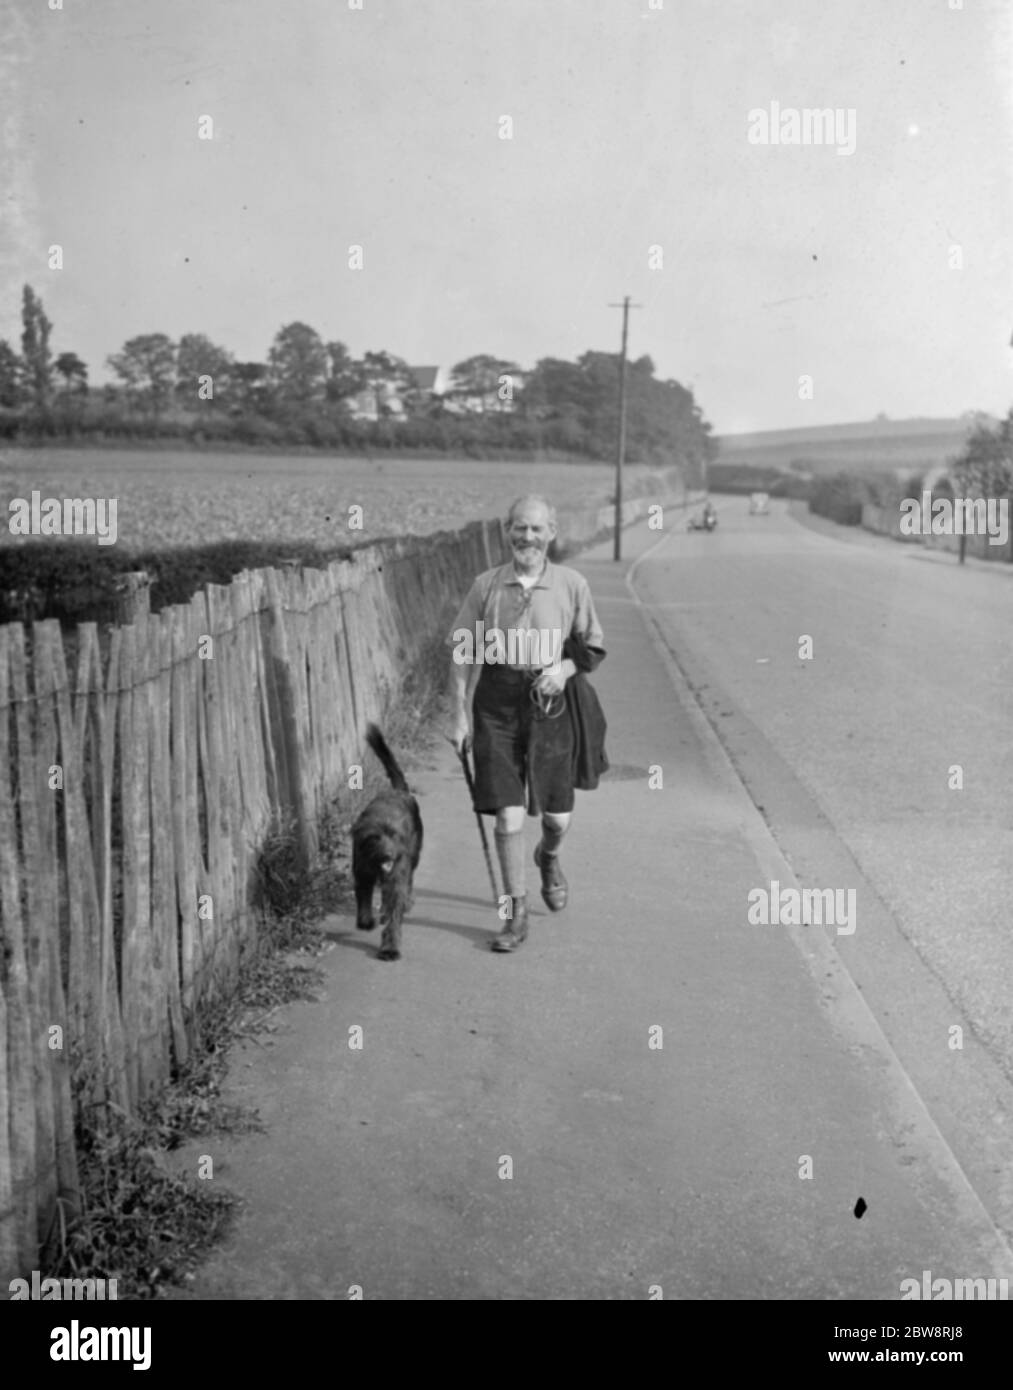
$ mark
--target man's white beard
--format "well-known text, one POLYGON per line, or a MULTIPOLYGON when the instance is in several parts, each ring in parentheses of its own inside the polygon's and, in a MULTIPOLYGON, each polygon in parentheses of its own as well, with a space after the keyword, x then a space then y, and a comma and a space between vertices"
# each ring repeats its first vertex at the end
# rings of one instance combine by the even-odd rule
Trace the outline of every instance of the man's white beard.
POLYGON ((520 568, 534 567, 540 564, 544 558, 547 548, 534 543, 528 548, 523 548, 519 546, 513 546, 513 552, 515 565, 520 568))

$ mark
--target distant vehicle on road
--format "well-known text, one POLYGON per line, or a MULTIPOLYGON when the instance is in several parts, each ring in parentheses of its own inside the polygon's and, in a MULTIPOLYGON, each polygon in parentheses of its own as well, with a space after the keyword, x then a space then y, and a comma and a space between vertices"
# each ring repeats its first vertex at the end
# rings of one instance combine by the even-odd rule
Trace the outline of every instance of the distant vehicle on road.
POLYGON ((717 526, 717 513, 708 499, 701 511, 690 516, 687 521, 687 530, 693 531, 697 530, 712 531, 717 526))
POLYGON ((769 494, 762 492, 755 492, 750 495, 749 515, 769 515, 769 494))

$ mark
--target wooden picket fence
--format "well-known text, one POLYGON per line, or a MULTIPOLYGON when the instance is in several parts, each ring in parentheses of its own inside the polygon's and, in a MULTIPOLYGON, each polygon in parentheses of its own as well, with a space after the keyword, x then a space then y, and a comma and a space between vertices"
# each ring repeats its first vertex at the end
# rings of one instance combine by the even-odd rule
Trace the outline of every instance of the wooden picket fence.
POLYGON ((233 988, 243 959, 255 943, 257 860, 267 834, 280 818, 293 827, 306 862, 312 860, 318 816, 362 757, 365 721, 382 720, 405 675, 454 610, 475 574, 503 557, 499 522, 474 524, 453 535, 382 543, 323 570, 266 570, 243 573, 227 586, 210 586, 188 603, 110 630, 88 623, 63 636, 56 621, 0 626, 0 1281, 37 1266, 59 1196, 73 1207, 78 1181, 74 1138, 77 1107, 114 1104, 130 1115, 190 1055, 199 1004, 233 988))

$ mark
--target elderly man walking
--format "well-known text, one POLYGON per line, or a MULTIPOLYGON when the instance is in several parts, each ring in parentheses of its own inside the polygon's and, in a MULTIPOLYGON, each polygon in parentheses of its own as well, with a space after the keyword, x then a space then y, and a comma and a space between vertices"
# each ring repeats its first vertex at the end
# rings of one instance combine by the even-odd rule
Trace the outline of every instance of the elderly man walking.
POLYGON ((447 641, 453 648, 448 736, 459 751, 471 744, 475 763, 474 806, 477 813, 495 815, 495 843, 509 905, 504 927, 492 944, 493 951, 512 952, 525 942, 528 932, 525 874, 525 815, 541 817, 541 837, 533 855, 540 873, 542 897, 551 912, 566 907, 568 886, 559 861, 560 846, 570 824, 575 787, 592 789, 607 764, 604 752, 605 723, 595 696, 582 677, 604 659, 603 636, 586 579, 575 570, 549 561, 548 549, 557 532, 554 508, 541 496, 528 495, 513 502, 506 522, 513 560, 479 575, 469 590, 447 641), (468 697, 472 696, 473 737, 469 735, 468 697))

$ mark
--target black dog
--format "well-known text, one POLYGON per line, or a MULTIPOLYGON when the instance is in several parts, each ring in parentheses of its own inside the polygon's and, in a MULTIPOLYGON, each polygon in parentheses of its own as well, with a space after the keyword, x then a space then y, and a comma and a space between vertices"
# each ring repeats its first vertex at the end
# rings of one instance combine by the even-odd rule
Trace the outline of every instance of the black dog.
POLYGON ((422 850, 423 828, 418 805, 394 756, 377 727, 369 723, 366 733, 367 742, 383 764, 393 788, 378 794, 360 814, 353 826, 353 867, 357 908, 356 926, 361 930, 372 930, 376 924, 373 909, 374 887, 380 885, 384 929, 378 954, 380 960, 396 960, 400 958, 402 916, 412 908, 413 877, 422 850))

